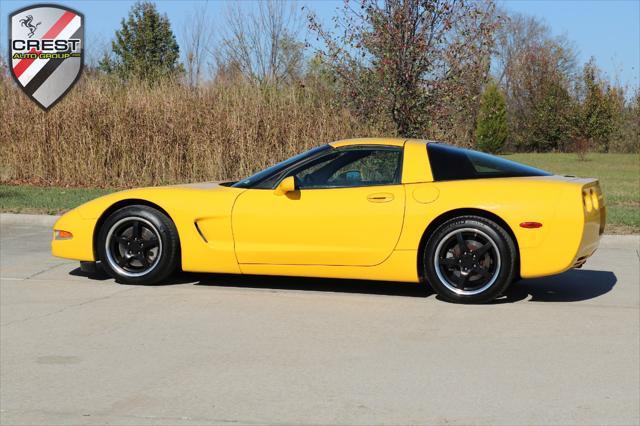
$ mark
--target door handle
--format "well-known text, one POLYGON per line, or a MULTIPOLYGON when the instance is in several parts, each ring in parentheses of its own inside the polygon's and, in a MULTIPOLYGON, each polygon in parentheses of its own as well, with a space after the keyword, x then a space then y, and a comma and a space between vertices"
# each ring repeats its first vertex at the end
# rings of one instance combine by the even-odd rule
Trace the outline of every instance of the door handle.
POLYGON ((370 202, 380 203, 389 202, 393 200, 394 199, 394 195, 390 193, 374 193, 376 194, 371 194, 367 196, 367 200, 370 202))

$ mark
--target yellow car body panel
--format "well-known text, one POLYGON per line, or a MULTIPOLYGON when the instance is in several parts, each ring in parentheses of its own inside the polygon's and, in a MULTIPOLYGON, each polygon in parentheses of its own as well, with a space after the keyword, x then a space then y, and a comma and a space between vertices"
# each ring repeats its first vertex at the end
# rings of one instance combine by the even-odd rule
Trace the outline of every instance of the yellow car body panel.
POLYGON ((54 256, 88 261, 95 260, 93 241, 99 219, 104 218, 103 214, 123 201, 133 203, 140 202, 156 206, 165 211, 174 223, 178 231, 180 240, 182 269, 186 271, 203 272, 240 273, 236 260, 231 225, 231 210, 236 197, 245 190, 211 184, 202 188, 192 187, 166 187, 134 189, 107 195, 89 202, 67 213, 56 222, 53 229, 63 229, 72 233, 74 237, 69 240, 52 240, 52 252, 54 256))
POLYGON ((379 186, 300 191, 274 197, 273 191, 258 189, 248 189, 237 197, 233 214, 233 234, 236 241, 236 253, 239 264, 337 265, 372 266, 382 263, 393 251, 398 241, 402 228, 405 204, 405 192, 402 185, 379 186))
POLYGON ((597 180, 554 176, 441 181, 434 181, 424 140, 371 138, 340 141, 329 144, 335 148, 357 145, 385 145, 404 148, 401 184, 395 185, 304 190, 281 194, 271 189, 246 189, 214 184, 185 185, 127 190, 95 199, 63 215, 54 226, 54 230, 64 230, 73 233, 72 239, 52 240, 52 253, 56 256, 84 261, 96 261, 94 242, 101 221, 120 205, 141 203, 157 207, 169 216, 179 232, 182 270, 196 272, 262 274, 416 282, 420 280, 420 251, 428 229, 434 230, 441 219, 456 214, 484 214, 502 223, 513 236, 519 253, 520 276, 527 278, 556 274, 583 263, 596 249, 604 226, 605 206, 597 180), (532 229, 520 227, 522 222, 539 222, 543 227, 532 229))
POLYGON ((397 249, 416 250, 425 231, 435 219, 452 211, 473 212, 478 211, 491 213, 503 221, 514 236, 520 253, 520 275, 524 278, 529 278, 550 275, 562 272, 572 267, 579 257, 593 254, 599 239, 600 217, 594 210, 585 217, 582 200, 582 187, 592 185, 593 180, 585 180, 557 177, 522 177, 518 178, 500 178, 423 183, 406 185, 408 194, 404 228, 397 249), (519 226, 524 222, 542 222, 542 228, 529 229, 519 226))

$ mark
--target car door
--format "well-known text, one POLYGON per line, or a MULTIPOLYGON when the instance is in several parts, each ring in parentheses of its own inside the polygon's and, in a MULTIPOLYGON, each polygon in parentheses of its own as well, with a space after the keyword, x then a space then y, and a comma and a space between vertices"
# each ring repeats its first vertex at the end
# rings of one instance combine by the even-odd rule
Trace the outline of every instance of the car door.
POLYGON ((301 165, 296 165, 273 182, 273 187, 264 189, 248 189, 237 197, 232 214, 232 225, 237 259, 240 264, 322 265, 354 265, 369 266, 381 263, 390 255, 398 240, 403 222, 405 197, 404 189, 401 183, 402 147, 368 146, 335 149, 301 165), (296 182, 296 191, 279 195, 273 190, 282 179, 293 175, 296 182))

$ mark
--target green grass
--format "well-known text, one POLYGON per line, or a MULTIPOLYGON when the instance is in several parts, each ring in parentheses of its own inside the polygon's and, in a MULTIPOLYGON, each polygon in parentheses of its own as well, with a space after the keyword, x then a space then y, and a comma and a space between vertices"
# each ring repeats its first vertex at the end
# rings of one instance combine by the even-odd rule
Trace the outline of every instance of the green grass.
POLYGON ((640 232, 640 154, 602 154, 592 153, 587 155, 586 160, 580 160, 576 154, 552 153, 539 154, 529 153, 507 155, 503 157, 511 160, 520 162, 552 172, 556 174, 598 178, 603 191, 607 208, 607 233, 613 232, 617 233, 640 232))
POLYGON ((114 190, 102 189, 71 188, 0 185, 0 212, 25 213, 50 214, 57 214, 71 209, 85 202, 113 191, 114 190))
MULTIPOLYGON (((636 154, 589 154, 585 160, 580 160, 576 154, 565 154, 547 153, 545 154, 514 154, 504 156, 506 158, 544 169, 557 174, 598 178, 604 193, 608 211, 607 232, 623 233, 640 232, 640 156, 636 154)), ((67 188, 0 185, 0 211, 5 212, 58 214, 99 196, 113 191, 108 189, 67 188)))

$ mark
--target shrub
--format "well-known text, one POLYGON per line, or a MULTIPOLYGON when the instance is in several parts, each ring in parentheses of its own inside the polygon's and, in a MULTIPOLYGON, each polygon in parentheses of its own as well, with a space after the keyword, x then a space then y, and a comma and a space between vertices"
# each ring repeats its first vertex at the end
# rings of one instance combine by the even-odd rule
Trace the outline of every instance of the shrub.
POLYGON ((501 152, 508 136, 508 128, 505 99, 499 88, 494 82, 490 82, 487 86, 482 96, 476 131, 476 140, 477 146, 480 150, 495 153, 501 152))

